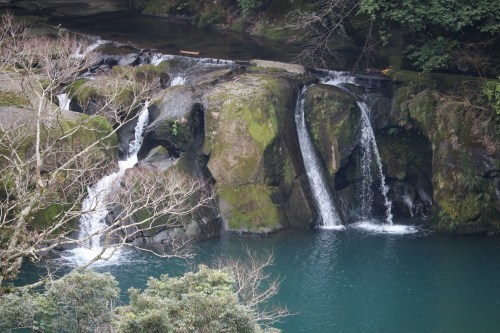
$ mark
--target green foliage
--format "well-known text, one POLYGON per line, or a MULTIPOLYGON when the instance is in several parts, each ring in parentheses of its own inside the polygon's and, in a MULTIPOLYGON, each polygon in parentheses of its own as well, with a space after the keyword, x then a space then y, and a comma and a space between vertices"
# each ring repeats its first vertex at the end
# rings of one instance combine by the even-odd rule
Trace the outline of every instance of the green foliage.
POLYGON ((238 5, 241 11, 244 15, 246 15, 253 10, 254 10, 262 6, 265 2, 265 0, 237 0, 238 5))
POLYGON ((117 281, 109 273, 101 274, 90 271, 75 271, 49 284, 45 293, 41 294, 10 294, 0 297, 0 331, 5 332, 15 331, 16 328, 31 328, 35 330, 46 332, 66 332, 71 333, 110 332, 113 306, 119 295, 119 290, 117 281))
POLYGON ((130 289, 130 305, 118 309, 118 331, 125 333, 135 333, 150 332, 154 333, 171 332, 230 332, 239 333, 262 332, 259 326, 255 324, 253 311, 239 303, 234 291, 235 282, 229 270, 213 270, 201 265, 196 273, 186 273, 183 277, 175 278, 164 275, 159 279, 151 278, 148 282, 148 287, 142 292, 136 289, 130 289))
POLYGON ((50 284, 41 305, 43 310, 42 319, 43 326, 50 331, 63 332, 103 332, 111 322, 111 311, 113 308, 113 302, 117 300, 119 293, 118 283, 109 273, 101 274, 90 271, 76 271, 50 284))
POLYGON ((425 72, 429 72, 433 70, 447 68, 451 59, 451 51, 459 45, 458 41, 439 36, 435 39, 424 42, 421 46, 409 46, 406 53, 409 59, 412 60, 414 65, 425 72))
POLYGON ((201 28, 210 28, 222 23, 226 20, 226 15, 225 11, 219 8, 214 9, 207 12, 203 12, 200 16, 197 21, 197 26, 201 28))
POLYGON ((413 44, 408 54, 410 59, 414 61, 415 66, 425 71, 447 67, 451 58, 449 54, 452 49, 458 49, 458 46, 467 43, 490 38, 500 32, 500 7, 496 1, 486 0, 480 0, 472 2, 464 0, 429 0, 425 1, 413 0, 361 0, 360 5, 360 12, 377 18, 381 26, 380 32, 382 40, 387 43, 390 39, 393 30, 401 31, 411 39, 413 44))
POLYGON ((500 115, 500 76, 498 80, 494 80, 488 81, 484 90, 487 97, 492 106, 496 112, 497 115, 500 115))
POLYGON ((8 333, 16 331, 16 328, 21 327, 36 327, 35 320, 35 315, 38 308, 39 298, 31 294, 25 293, 21 293, 19 294, 7 294, 0 297, 0 331, 8 333))

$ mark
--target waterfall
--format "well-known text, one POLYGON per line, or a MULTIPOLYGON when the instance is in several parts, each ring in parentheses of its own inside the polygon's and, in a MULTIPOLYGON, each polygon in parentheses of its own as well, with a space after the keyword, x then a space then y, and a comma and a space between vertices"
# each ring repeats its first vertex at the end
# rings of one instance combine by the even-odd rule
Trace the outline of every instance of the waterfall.
POLYGON ((306 126, 304 112, 304 98, 307 88, 303 88, 299 94, 297 101, 295 112, 295 118, 299 142, 304 164, 310 184, 311 190, 321 218, 321 222, 320 227, 326 229, 345 229, 341 222, 339 216, 334 206, 331 194, 328 188, 328 184, 324 174, 318 157, 306 126))
POLYGON ((82 52, 82 46, 80 43, 77 48, 70 56, 70 57, 75 58, 83 58, 88 54, 93 51, 101 45, 102 45, 106 42, 105 41, 98 39, 93 43, 89 45, 82 52))
MULTIPOLYGON (((393 225, 392 204, 388 197, 389 188, 386 184, 381 161, 373 129, 370 120, 370 110, 366 104, 361 101, 356 101, 361 112, 360 165, 359 172, 361 180, 358 190, 359 199, 360 201, 361 221, 352 225, 353 227, 363 229, 372 232, 399 234, 413 233, 418 231, 416 228, 403 225, 393 225), (373 206, 375 195, 381 195, 383 199, 385 209, 384 216, 385 223, 373 223, 373 206), (380 184, 378 193, 374 193, 372 183, 378 180, 380 184)), ((343 84, 348 83, 355 83, 355 78, 344 72, 323 70, 319 72, 323 75, 321 83, 338 87, 350 94, 353 95, 343 84)))
POLYGON ((374 195, 372 188, 372 183, 377 180, 380 182, 379 192, 383 197, 385 209, 385 222, 389 225, 393 225, 392 204, 387 195, 389 189, 385 182, 385 177, 383 173, 381 160, 376 142, 374 132, 370 120, 370 110, 364 102, 357 101, 357 104, 361 111, 361 121, 360 158, 360 167, 359 171, 361 178, 359 193, 361 201, 361 218, 365 221, 369 220, 373 215, 373 209, 374 195))
POLYGON ((65 93, 57 95, 57 96, 59 104, 59 107, 61 111, 69 111, 70 104, 71 100, 67 95, 68 94, 65 93))
POLYGON ((170 84, 170 86, 177 86, 186 84, 187 78, 183 76, 177 76, 173 78, 170 84))
POLYGON ((81 247, 72 250, 73 256, 66 258, 80 264, 85 263, 92 259, 103 250, 103 246, 101 240, 102 233, 107 227, 105 219, 109 212, 107 208, 106 198, 118 184, 120 178, 123 177, 126 171, 134 166, 138 161, 137 154, 142 144, 144 131, 148 123, 149 117, 148 109, 149 103, 146 104, 139 114, 135 131, 134 138, 129 145, 129 154, 126 160, 119 161, 119 170, 102 178, 93 186, 88 188, 88 195, 82 203, 82 211, 84 212, 79 221, 80 227, 79 239, 84 240, 81 247))

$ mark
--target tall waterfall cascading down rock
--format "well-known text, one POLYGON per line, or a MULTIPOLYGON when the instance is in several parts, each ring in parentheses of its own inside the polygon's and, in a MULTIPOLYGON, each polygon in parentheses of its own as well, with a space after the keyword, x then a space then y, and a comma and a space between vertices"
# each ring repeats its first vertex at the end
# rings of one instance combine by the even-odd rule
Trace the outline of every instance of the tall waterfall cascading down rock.
MULTIPOLYGON (((370 110, 366 103, 358 100, 356 103, 361 112, 360 123, 361 130, 359 144, 358 188, 357 192, 359 204, 359 213, 357 218, 359 222, 352 224, 352 226, 374 232, 393 233, 409 233, 416 232, 415 228, 393 224, 392 204, 388 196, 389 189, 386 183, 373 129, 370 120, 370 110), (383 221, 376 217, 375 206, 376 196, 382 199, 385 208, 383 221)), ((321 227, 328 227, 332 220, 331 216, 336 217, 333 226, 338 226, 340 220, 334 206, 330 189, 321 169, 320 164, 310 137, 306 127, 303 113, 304 107, 304 94, 306 89, 302 89, 297 105, 296 114, 297 129, 305 166, 315 201, 322 220, 321 227)), ((344 72, 323 71, 321 83, 338 87, 354 97, 353 93, 344 85, 347 83, 354 84, 356 78, 344 72)))
POLYGON ((327 229, 344 229, 337 211, 323 171, 305 122, 304 109, 304 97, 307 87, 304 87, 300 92, 297 101, 295 112, 295 117, 300 148, 311 189, 321 219, 320 228, 327 229))
POLYGON ((127 170, 135 166, 139 160, 137 155, 142 144, 144 131, 149 119, 148 102, 147 101, 137 118, 137 123, 135 127, 134 139, 130 142, 128 158, 119 162, 119 170, 102 178, 92 187, 88 189, 88 195, 82 204, 82 210, 84 213, 80 219, 80 231, 78 239, 81 240, 81 246, 72 250, 72 255, 64 258, 79 264, 86 264, 100 254, 104 254, 105 259, 116 258, 116 253, 111 253, 107 254, 106 248, 109 244, 102 244, 102 237, 105 236, 106 230, 109 226, 105 222, 105 218, 109 213, 106 201, 108 196, 113 190, 127 170))

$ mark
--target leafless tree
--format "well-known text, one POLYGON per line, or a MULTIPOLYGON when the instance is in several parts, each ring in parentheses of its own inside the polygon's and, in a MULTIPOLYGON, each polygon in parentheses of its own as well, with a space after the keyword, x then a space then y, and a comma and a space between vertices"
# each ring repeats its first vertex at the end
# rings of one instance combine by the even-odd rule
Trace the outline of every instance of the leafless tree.
POLYGON ((274 304, 269 304, 269 301, 278 294, 281 281, 280 277, 273 279, 267 269, 274 264, 274 257, 272 253, 268 253, 263 255, 259 255, 250 249, 245 249, 246 254, 245 259, 241 260, 230 258, 223 258, 217 261, 216 268, 221 269, 227 268, 231 270, 236 281, 236 292, 242 304, 254 310, 256 314, 255 319, 260 325, 269 328, 275 323, 280 322, 282 318, 293 315, 286 307, 274 304))
MULTIPOLYGON (((53 103, 63 87, 77 80, 96 59, 88 43, 69 35, 57 36, 39 36, 32 34, 9 14, 1 16, 0 35, 0 76, 2 87, 23 101, 21 107, 7 107, 0 111, 0 289, 6 281, 16 277, 24 259, 37 260, 58 246, 86 241, 74 236, 78 220, 84 214, 92 213, 82 209, 82 202, 88 194, 88 189, 100 178, 116 167, 116 154, 110 152, 115 151, 117 130, 136 119, 139 112, 159 87, 159 82, 152 80, 134 80, 133 71, 125 69, 119 73, 103 76, 89 82, 87 87, 98 90, 98 96, 80 100, 82 104, 93 104, 92 113, 86 115, 70 111, 53 103), (41 224, 43 214, 51 220, 41 224)), ((142 229, 157 228, 160 220, 174 225, 177 216, 192 214, 195 209, 207 204, 211 194, 201 193, 203 184, 183 176, 150 171, 138 172, 130 171, 104 204, 108 211, 119 205, 122 213, 100 232, 106 240, 105 245, 111 246, 111 239, 118 242, 112 247, 127 245, 129 240, 142 229), (128 218, 143 209, 150 214, 142 221, 128 218), (132 230, 131 226, 135 228, 131 235, 123 230, 132 230)), ((101 258, 99 252, 94 260, 101 258)))
MULTIPOLYGON (((346 24, 356 12, 360 1, 356 0, 319 0, 310 5, 308 10, 297 9, 289 14, 289 21, 287 28, 297 31, 305 35, 301 51, 298 55, 297 60, 309 62, 318 67, 328 67, 333 63, 342 63, 338 53, 332 45, 335 45, 335 39, 340 40, 347 38, 345 27, 346 24)), ((362 57, 368 56, 370 51, 373 46, 372 29, 372 21, 369 26, 368 37, 358 60, 358 63, 362 57)))

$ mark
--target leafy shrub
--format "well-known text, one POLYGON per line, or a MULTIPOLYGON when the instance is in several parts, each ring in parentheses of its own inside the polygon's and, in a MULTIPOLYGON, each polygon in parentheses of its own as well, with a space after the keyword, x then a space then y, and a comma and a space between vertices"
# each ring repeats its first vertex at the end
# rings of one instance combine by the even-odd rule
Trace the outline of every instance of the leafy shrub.
POLYGON ((142 292, 133 288, 129 290, 130 296, 130 305, 118 309, 118 323, 119 331, 125 333, 154 332, 214 332, 243 333, 262 332, 261 328, 255 323, 254 312, 247 307, 240 304, 234 291, 235 281, 229 270, 213 270, 201 265, 196 273, 186 273, 183 277, 175 278, 164 275, 159 279, 151 278, 148 282, 148 287, 142 292))
POLYGON ((238 5, 241 11, 244 15, 246 15, 251 11, 256 9, 260 7, 264 4, 265 0, 237 0, 238 5))
POLYGON ((113 306, 119 295, 118 283, 109 273, 101 274, 90 271, 75 271, 49 284, 44 294, 32 293, 10 294, 0 297, 0 332, 12 332, 19 328, 30 328, 36 331, 49 332, 65 332, 72 333, 77 332, 82 333, 99 332, 103 333, 111 331, 113 306))

